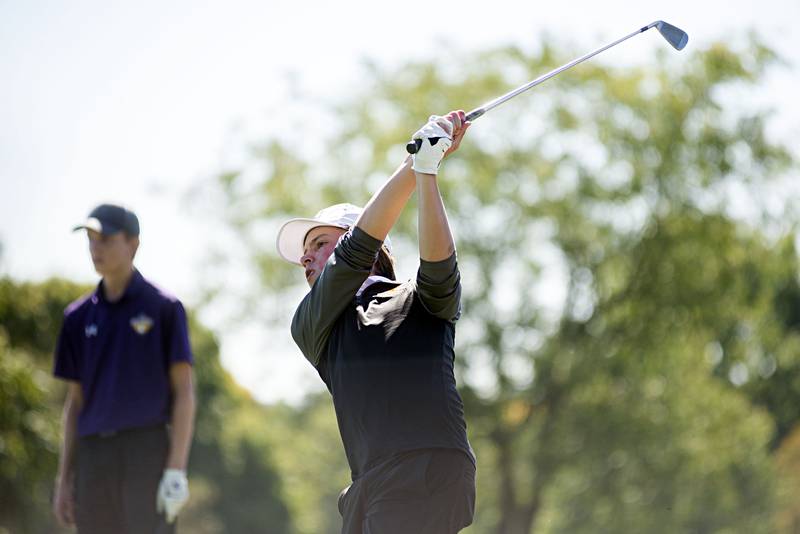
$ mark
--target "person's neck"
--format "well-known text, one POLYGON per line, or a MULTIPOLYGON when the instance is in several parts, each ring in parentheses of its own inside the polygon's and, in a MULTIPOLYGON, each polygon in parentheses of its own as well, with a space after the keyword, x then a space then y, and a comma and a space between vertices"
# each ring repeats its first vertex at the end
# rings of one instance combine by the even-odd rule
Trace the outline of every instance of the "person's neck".
POLYGON ((104 295, 107 301, 112 302, 118 301, 123 295, 133 275, 134 269, 132 265, 123 269, 118 272, 108 273, 103 276, 103 285, 104 295))

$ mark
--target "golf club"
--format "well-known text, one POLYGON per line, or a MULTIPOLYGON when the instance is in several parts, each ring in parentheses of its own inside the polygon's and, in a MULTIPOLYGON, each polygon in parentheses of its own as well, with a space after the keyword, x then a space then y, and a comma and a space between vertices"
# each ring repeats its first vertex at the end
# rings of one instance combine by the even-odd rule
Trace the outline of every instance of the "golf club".
MULTIPOLYGON (((659 20, 641 28, 611 43, 586 54, 543 75, 499 97, 494 99, 471 111, 466 116, 466 121, 471 121, 478 118, 488 111, 535 86, 580 63, 632 37, 655 27, 671 46, 678 50, 682 50, 688 42, 688 35, 682 30, 663 21, 659 20)), ((421 148, 422 139, 417 139, 409 142, 406 146, 407 153, 414 154, 421 148)))

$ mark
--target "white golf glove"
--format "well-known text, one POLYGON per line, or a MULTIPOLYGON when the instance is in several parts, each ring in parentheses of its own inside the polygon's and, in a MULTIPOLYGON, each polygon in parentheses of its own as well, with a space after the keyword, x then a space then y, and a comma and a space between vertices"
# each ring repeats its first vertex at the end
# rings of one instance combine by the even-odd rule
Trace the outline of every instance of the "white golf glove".
POLYGON ((447 118, 439 116, 432 115, 427 123, 419 130, 413 134, 412 140, 422 139, 421 145, 417 151, 413 156, 412 168, 419 173, 433 174, 437 174, 439 165, 445 154, 452 144, 452 139, 453 125, 447 118))
POLYGON ((158 489, 157 502, 157 509, 158 513, 165 513, 168 524, 174 522, 180 510, 189 499, 189 490, 187 477, 185 471, 177 469, 165 469, 158 489))

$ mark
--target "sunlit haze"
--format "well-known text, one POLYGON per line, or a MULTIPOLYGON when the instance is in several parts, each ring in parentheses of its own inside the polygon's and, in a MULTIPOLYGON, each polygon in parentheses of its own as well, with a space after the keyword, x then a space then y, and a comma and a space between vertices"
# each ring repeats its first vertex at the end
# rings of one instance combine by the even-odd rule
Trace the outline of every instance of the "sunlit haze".
MULTIPOLYGON (((683 28, 690 35, 686 54, 719 40, 743 40, 752 29, 790 64, 773 70, 764 80, 754 103, 777 110, 768 132, 790 147, 800 147, 800 104, 797 99, 800 34, 793 25, 800 19, 800 4, 795 0, 638 2, 634 1, 521 3, 508 0, 444 2, 395 7, 375 2, 262 2, 237 0, 202 2, 87 2, 0 2, 0 273, 27 281, 59 276, 83 282, 96 282, 84 235, 69 231, 95 205, 108 199, 133 206, 142 222, 142 243, 136 263, 144 275, 178 295, 189 307, 200 300, 202 265, 208 254, 204 236, 214 232, 207 218, 182 206, 188 188, 218 171, 236 139, 250 139, 285 128, 291 96, 296 93, 333 100, 358 84, 363 59, 390 67, 408 59, 434 58, 442 41, 468 52, 512 44, 534 51, 544 34, 573 49, 588 51, 660 18, 683 28)), ((226 312, 210 310, 202 319, 221 337, 223 363, 260 401, 297 400, 304 392, 321 387, 315 372, 291 343, 288 328, 266 339, 264 324, 223 322, 226 312)), ((653 32, 613 49, 596 60, 605 64, 639 64, 652 57, 654 47, 665 45, 653 32)), ((248 280, 232 272, 229 283, 247 286, 248 280)), ((481 102, 452 102, 452 108, 473 108, 481 102)))

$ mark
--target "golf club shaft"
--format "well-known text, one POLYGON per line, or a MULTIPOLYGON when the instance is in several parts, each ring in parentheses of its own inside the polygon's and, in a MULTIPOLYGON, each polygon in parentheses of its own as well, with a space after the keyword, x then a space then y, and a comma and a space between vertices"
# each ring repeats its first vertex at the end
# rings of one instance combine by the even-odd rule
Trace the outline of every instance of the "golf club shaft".
POLYGON ((547 80, 572 67, 587 60, 600 53, 626 40, 655 26, 658 22, 654 22, 611 43, 586 54, 543 75, 522 86, 519 87, 499 97, 484 104, 480 107, 469 112, 466 117, 467 120, 473 120, 479 117, 488 111, 494 108, 527 90, 540 84, 547 80))
MULTIPOLYGON (((496 98, 469 112, 466 116, 466 121, 471 121, 481 116, 490 110, 531 88, 536 86, 566 70, 616 45, 657 25, 658 20, 633 32, 613 42, 584 55, 549 72, 501 96, 496 98)), ((413 140, 406 145, 407 152, 411 154, 416 153, 421 145, 421 140, 413 140)))

